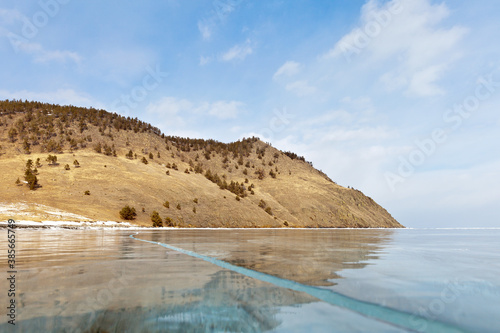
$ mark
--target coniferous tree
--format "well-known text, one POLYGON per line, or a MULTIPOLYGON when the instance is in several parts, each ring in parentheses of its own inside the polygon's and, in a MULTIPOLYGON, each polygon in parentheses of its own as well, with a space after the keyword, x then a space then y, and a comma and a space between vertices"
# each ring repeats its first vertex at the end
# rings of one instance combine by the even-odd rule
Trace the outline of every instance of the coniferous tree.
POLYGON ((28 184, 29 189, 31 190, 35 190, 38 186, 38 180, 36 176, 33 172, 32 168, 33 164, 33 160, 29 159, 26 164, 25 175, 25 180, 28 184))
POLYGON ((127 205, 128 206, 123 207, 120 212, 120 216, 122 219, 129 220, 134 220, 137 215, 135 208, 127 205))
POLYGON ((175 225, 173 221, 170 217, 165 217, 165 226, 170 227, 174 227, 175 225))
POLYGON ((151 216, 151 220, 153 224, 153 227, 161 227, 163 226, 163 222, 157 211, 153 211, 153 212, 151 216))

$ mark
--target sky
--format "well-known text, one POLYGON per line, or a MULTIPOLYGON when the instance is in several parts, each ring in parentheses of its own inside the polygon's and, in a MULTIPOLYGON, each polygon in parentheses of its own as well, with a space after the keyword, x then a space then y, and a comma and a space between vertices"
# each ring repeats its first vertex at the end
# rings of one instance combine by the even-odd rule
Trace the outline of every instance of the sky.
POLYGON ((149 122, 169 135, 208 138, 229 142, 255 135, 279 149, 292 151, 303 156, 340 185, 359 189, 383 206, 406 227, 500 227, 500 219, 497 215, 500 198, 500 2, 496 0, 468 1, 398 0, 385 1, 293 0, 208 0, 186 1, 179 0, 105 1, 48 0, 32 1, 3 0, 0 4, 0 99, 24 99, 61 104, 100 108, 149 122))

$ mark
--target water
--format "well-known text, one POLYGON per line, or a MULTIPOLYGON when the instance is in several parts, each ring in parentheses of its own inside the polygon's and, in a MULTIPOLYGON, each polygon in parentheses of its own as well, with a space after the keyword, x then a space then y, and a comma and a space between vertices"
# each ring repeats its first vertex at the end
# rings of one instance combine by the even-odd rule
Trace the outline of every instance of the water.
MULTIPOLYGON (((351 332, 406 332, 410 331, 443 332, 500 332, 500 229, 398 230, 308 230, 150 230, 140 231, 114 230, 39 230, 17 229, 18 263, 16 281, 18 310, 15 331, 7 324, 6 307, 6 285, 2 289, 0 331, 33 332, 351 332)), ((7 271, 6 262, 2 259, 0 266, 3 272, 7 271)), ((7 231, 1 230, 0 237, 7 239, 7 231)))

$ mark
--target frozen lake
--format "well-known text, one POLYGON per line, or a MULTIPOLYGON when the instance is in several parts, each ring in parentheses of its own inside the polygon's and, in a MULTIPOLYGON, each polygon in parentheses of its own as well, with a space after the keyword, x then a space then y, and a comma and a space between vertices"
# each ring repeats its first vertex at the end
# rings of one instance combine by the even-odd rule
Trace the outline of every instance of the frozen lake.
MULTIPOLYGON (((35 332, 273 332, 404 332, 410 331, 441 332, 500 332, 500 229, 366 229, 360 230, 318 229, 150 230, 106 230, 16 229, 17 268, 16 283, 17 313, 15 331, 7 322, 5 311, 7 300, 2 294, 0 331, 35 332)), ((0 265, 5 276, 8 269, 5 255, 0 265)), ((7 229, 0 229, 1 238, 7 240, 7 229)), ((2 253, 6 254, 8 248, 2 244, 2 253)), ((7 284, 1 294, 7 293, 7 284)))

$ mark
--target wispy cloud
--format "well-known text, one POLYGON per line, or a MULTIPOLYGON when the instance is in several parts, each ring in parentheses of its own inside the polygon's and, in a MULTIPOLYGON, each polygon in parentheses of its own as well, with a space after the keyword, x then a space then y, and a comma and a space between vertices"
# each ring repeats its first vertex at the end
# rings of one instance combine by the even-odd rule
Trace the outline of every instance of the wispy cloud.
POLYGON ((15 24, 29 22, 29 19, 17 10, 4 9, 0 9, 0 17, 1 21, 0 26, 0 36, 7 38, 13 50, 13 51, 27 54, 32 56, 34 61, 38 63, 58 62, 62 63, 70 61, 80 65, 82 58, 78 53, 66 50, 48 50, 41 44, 33 41, 26 37, 24 37, 22 33, 20 35, 13 32, 9 29, 15 24))
POLYGON ((57 62, 61 63, 68 62, 73 62, 76 64, 81 64, 82 58, 78 53, 69 51, 53 50, 47 50, 37 43, 21 42, 17 44, 17 49, 27 54, 32 55, 35 62, 40 63, 57 62))
POLYGON ((198 29, 200 32, 204 40, 208 40, 211 38, 213 29, 213 24, 209 21, 205 21, 201 20, 203 21, 198 21, 198 29))
POLYGON ((398 89, 415 96, 427 96, 443 94, 445 89, 439 87, 438 83, 451 63, 462 55, 458 47, 459 43, 469 30, 457 25, 450 27, 444 27, 443 22, 451 14, 445 3, 433 4, 428 0, 417 0, 407 1, 393 0, 381 5, 378 1, 370 0, 362 7, 360 22, 361 27, 367 27, 371 24, 380 26, 380 32, 372 37, 360 28, 355 28, 340 39, 331 50, 327 53, 326 57, 341 57, 344 52, 351 52, 355 50, 359 53, 360 61, 376 64, 391 61, 392 67, 380 76, 380 82, 390 90, 398 89), (393 15, 382 24, 381 18, 387 17, 389 10, 395 3, 399 3, 400 11, 397 15, 393 15), (345 48, 349 44, 353 49, 345 48))
POLYGON ((297 96, 302 97, 308 96, 313 94, 317 91, 316 87, 310 85, 307 80, 302 80, 298 81, 295 81, 286 85, 286 90, 290 91, 297 95, 297 96))
POLYGON ((273 76, 273 79, 277 79, 282 76, 286 77, 290 77, 296 75, 300 70, 300 65, 298 62, 292 61, 287 61, 277 70, 273 76))
POLYGON ((23 100, 25 99, 33 101, 38 101, 55 104, 66 105, 74 105, 86 107, 104 108, 104 105, 100 102, 96 100, 86 93, 76 91, 72 89, 57 89, 59 90, 44 92, 39 92, 24 90, 12 91, 4 90, 0 90, 0 99, 19 99, 23 100))
POLYGON ((222 54, 221 59, 223 61, 243 60, 249 55, 253 53, 253 49, 251 41, 247 39, 244 43, 236 45, 230 48, 229 50, 222 54))
POLYGON ((211 62, 212 58, 208 56, 207 57, 203 56, 200 56, 199 65, 202 66, 203 66, 211 62))
POLYGON ((233 101, 219 101, 209 104, 207 113, 220 119, 236 118, 241 111, 244 106, 243 102, 233 101))
POLYGON ((244 107, 244 103, 237 101, 226 101, 222 100, 213 102, 202 102, 196 103, 186 99, 180 99, 173 97, 165 97, 155 103, 150 103, 146 109, 148 112, 160 115, 177 116, 180 120, 184 116, 188 117, 190 115, 208 115, 220 119, 229 119, 236 118, 242 111, 244 107))

